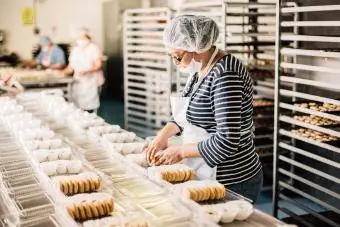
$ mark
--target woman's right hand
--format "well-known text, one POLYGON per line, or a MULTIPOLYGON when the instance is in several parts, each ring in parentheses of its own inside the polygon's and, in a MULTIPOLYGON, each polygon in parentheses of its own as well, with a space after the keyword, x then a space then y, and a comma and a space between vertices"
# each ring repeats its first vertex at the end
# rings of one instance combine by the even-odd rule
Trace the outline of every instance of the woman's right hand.
POLYGON ((166 136, 157 135, 153 140, 144 146, 143 151, 144 152, 146 152, 147 158, 148 163, 153 164, 155 161, 155 156, 157 152, 163 150, 167 148, 168 142, 168 138, 164 137, 166 136))

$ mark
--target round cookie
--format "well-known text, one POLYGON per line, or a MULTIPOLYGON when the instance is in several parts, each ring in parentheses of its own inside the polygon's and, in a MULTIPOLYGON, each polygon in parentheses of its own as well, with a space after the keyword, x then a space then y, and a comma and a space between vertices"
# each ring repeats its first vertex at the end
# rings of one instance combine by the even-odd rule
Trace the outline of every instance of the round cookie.
POLYGON ((80 193, 84 193, 85 191, 85 185, 83 180, 78 180, 78 192, 80 193))
POLYGON ((85 192, 89 192, 90 190, 90 181, 86 179, 82 182, 84 182, 84 190, 85 192))
POLYGON ((75 219, 75 209, 74 205, 70 205, 72 206, 68 206, 67 209, 68 212, 70 216, 74 219, 75 219))
POLYGON ((85 209, 84 205, 80 204, 77 205, 77 206, 79 210, 80 218, 80 220, 86 220, 87 218, 85 209))
POLYGON ((92 219, 93 218, 91 208, 90 203, 85 204, 83 205, 84 207, 87 219, 92 219))
POLYGON ((99 212, 95 203, 91 203, 90 206, 93 218, 99 218, 100 216, 99 212))

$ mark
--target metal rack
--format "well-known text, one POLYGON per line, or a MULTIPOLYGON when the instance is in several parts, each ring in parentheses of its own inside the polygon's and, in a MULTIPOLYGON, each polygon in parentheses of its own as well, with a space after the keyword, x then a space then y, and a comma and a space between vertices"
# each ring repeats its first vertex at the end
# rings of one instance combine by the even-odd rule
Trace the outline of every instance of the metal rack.
POLYGON ((254 82, 254 117, 256 150, 260 157, 263 164, 263 169, 265 178, 263 190, 271 189, 272 181, 272 170, 273 130, 274 112, 273 114, 274 82, 274 68, 275 28, 275 1, 249 0, 244 1, 234 0, 222 0, 224 13, 226 50, 233 55, 241 60, 247 67, 254 82), (269 101, 272 105, 267 105, 269 101))
POLYGON ((328 16, 333 19, 339 16, 340 5, 305 6, 301 7, 290 4, 284 4, 280 0, 276 8, 277 15, 277 25, 275 75, 275 107, 274 140, 274 201, 273 212, 275 216, 287 215, 291 218, 285 219, 300 226, 339 226, 340 208, 340 134, 339 127, 340 119, 339 110, 334 109, 340 106, 340 85, 338 79, 340 54, 336 50, 340 42, 339 34, 335 28, 339 25, 340 21, 312 20, 306 20, 307 16, 320 15, 328 16), (300 115, 311 115, 320 117, 324 121, 334 120, 333 125, 325 125, 318 121, 304 121, 299 118, 300 115), (282 31, 288 28, 294 31, 294 35, 284 35, 282 31), (289 83, 293 85, 291 89, 284 87, 282 83, 289 83), (305 21, 299 20, 300 15, 304 15, 305 21), (286 41, 293 41, 289 46, 286 41), (333 106, 333 110, 328 106, 333 106), (307 130, 313 130, 313 133, 307 130))
POLYGON ((144 137, 155 135, 158 130, 168 121, 170 114, 170 106, 169 99, 172 84, 171 61, 167 55, 167 51, 162 42, 163 31, 167 23, 171 17, 171 11, 167 8, 150 8, 148 9, 133 9, 124 11, 124 32, 123 36, 124 56, 124 86, 125 108, 125 128, 131 130, 144 137))

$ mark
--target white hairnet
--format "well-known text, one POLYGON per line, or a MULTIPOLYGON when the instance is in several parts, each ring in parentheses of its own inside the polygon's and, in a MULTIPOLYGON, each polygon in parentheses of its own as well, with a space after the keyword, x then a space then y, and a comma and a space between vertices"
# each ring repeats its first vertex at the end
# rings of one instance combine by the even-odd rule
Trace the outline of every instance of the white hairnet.
POLYGON ((50 37, 46 36, 40 36, 39 39, 39 43, 41 46, 45 46, 51 44, 52 44, 52 39, 51 41, 50 37))
POLYGON ((87 35, 85 36, 90 36, 90 32, 88 28, 82 27, 81 27, 77 29, 77 32, 78 36, 87 35))
POLYGON ((163 42, 167 47, 171 48, 182 49, 191 52, 195 52, 200 53, 204 52, 208 50, 213 46, 217 39, 219 34, 219 30, 217 24, 213 19, 203 16, 186 15, 182 15, 175 18, 168 24, 164 32, 163 42))

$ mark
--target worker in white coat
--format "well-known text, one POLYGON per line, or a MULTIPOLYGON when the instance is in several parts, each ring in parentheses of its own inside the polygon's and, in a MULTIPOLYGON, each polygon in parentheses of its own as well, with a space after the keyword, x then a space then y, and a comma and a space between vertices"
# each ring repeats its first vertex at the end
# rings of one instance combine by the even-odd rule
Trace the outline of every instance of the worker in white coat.
POLYGON ((100 49, 96 44, 91 41, 91 37, 88 30, 84 28, 80 28, 78 38, 76 42, 76 46, 72 50, 70 54, 69 62, 69 66, 65 69, 64 73, 69 74, 73 73, 74 81, 72 88, 71 97, 71 101, 78 107, 82 109, 91 113, 94 112, 96 113, 100 105, 99 94, 99 88, 103 85, 104 81, 103 73, 102 68, 102 53, 100 49))

